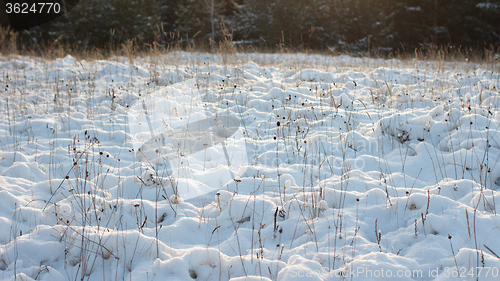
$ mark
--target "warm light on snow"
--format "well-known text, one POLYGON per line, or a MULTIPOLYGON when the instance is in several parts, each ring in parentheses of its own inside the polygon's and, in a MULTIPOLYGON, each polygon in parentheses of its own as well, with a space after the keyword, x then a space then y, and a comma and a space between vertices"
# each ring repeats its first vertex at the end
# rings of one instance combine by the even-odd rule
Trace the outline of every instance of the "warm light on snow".
POLYGON ((297 54, 235 54, 223 60, 219 55, 177 52, 158 57, 138 58, 132 63, 124 57, 82 62, 70 56, 53 61, 20 56, 0 57, 0 121, 0 280, 260 280, 459 280, 498 280, 500 265, 500 226, 496 205, 500 187, 500 76, 498 63, 408 61, 297 54))

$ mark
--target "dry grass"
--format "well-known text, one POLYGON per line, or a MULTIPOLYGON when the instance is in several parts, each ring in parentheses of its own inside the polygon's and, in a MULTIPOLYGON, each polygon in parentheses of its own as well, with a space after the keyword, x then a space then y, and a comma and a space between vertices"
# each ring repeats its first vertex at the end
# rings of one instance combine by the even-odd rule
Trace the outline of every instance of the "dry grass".
MULTIPOLYGON (((331 55, 345 55, 387 59, 434 61, 441 63, 453 61, 458 62, 494 63, 498 61, 498 57, 494 57, 496 53, 500 53, 499 49, 492 46, 486 46, 482 49, 448 45, 437 46, 430 44, 423 44, 418 48, 410 50, 403 49, 386 53, 373 48, 360 54, 349 51, 340 52, 327 46, 321 49, 311 49, 304 45, 294 45, 281 39, 278 45, 270 45, 265 42, 250 44, 233 40, 232 32, 222 23, 220 29, 223 35, 223 39, 217 42, 196 38, 197 33, 192 39, 179 33, 167 32, 162 27, 158 25, 154 43, 147 43, 131 38, 118 45, 111 40, 109 46, 102 48, 87 46, 77 46, 65 44, 56 39, 50 42, 37 42, 33 39, 28 45, 21 42, 19 33, 8 28, 0 28, 0 54, 4 56, 13 55, 24 55, 34 57, 42 57, 46 59, 55 59, 70 55, 78 59, 97 60, 120 56, 126 57, 133 61, 136 57, 156 56, 175 51, 197 52, 204 53, 218 53, 226 64, 236 53, 297 53, 331 55), (162 45, 158 42, 174 42, 162 45)), ((110 39, 114 33, 112 29, 110 33, 110 39)))

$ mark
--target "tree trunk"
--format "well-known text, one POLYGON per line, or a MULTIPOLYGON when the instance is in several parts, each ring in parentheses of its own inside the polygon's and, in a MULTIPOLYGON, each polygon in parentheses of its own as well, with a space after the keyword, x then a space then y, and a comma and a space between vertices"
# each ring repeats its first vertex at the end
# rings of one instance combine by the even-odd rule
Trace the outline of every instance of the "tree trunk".
POLYGON ((438 44, 437 39, 438 18, 439 4, 439 0, 434 0, 434 4, 433 23, 433 27, 432 42, 435 46, 436 45, 438 44))
POLYGON ((212 0, 211 3, 211 25, 212 33, 211 31, 212 48, 213 50, 215 47, 215 38, 214 17, 214 0, 212 0))

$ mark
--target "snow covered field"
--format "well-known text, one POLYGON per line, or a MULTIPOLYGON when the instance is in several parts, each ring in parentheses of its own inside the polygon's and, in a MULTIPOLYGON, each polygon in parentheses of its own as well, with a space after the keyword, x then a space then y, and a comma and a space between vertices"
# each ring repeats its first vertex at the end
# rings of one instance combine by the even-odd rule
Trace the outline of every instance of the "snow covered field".
POLYGON ((70 57, 53 61, 24 57, 0 57, 0 279, 10 280, 240 280, 498 280, 500 273, 500 221, 496 204, 500 187, 500 65, 366 59, 343 56, 239 54, 227 57, 192 53, 171 53, 161 57, 139 58, 131 63, 127 58, 114 58, 104 61, 79 61, 70 57))

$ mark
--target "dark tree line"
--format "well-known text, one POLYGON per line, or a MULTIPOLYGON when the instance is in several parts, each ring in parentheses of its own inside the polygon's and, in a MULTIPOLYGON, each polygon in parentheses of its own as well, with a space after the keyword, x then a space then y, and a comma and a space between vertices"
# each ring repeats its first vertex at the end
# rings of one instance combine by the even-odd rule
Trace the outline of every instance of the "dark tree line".
POLYGON ((281 44, 315 49, 328 47, 343 50, 363 51, 372 50, 384 51, 411 50, 424 44, 463 46, 479 48, 492 46, 496 48, 500 46, 500 0, 81 0, 77 7, 64 17, 44 25, 28 30, 30 40, 51 40, 58 39, 71 45, 106 47, 116 45, 132 39, 139 43, 149 44, 155 42, 161 45, 178 42, 181 38, 190 42, 209 41, 219 41, 226 35, 232 36, 233 40, 251 44, 262 44, 273 47, 281 44))

